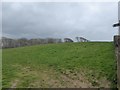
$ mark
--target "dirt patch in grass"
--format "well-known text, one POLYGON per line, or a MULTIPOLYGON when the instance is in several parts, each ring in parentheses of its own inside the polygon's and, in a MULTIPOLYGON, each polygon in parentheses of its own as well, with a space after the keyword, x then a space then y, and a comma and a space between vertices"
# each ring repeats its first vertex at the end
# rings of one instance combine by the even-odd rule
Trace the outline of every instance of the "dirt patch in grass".
POLYGON ((45 67, 44 70, 42 66, 40 69, 40 67, 36 69, 33 69, 33 68, 29 66, 24 66, 16 65, 13 67, 19 67, 19 72, 17 72, 17 78, 11 82, 11 88, 17 88, 15 87, 20 88, 22 87, 27 88, 97 88, 101 87, 110 88, 110 82, 104 77, 99 78, 101 79, 96 79, 95 75, 92 76, 94 77, 88 77, 87 78, 86 73, 88 73, 87 69, 86 71, 84 70, 80 70, 79 72, 71 70, 63 70, 59 72, 58 72, 55 70, 51 68, 45 67))
POLYGON ((101 73, 98 72, 98 74, 96 70, 92 70, 84 69, 81 71, 85 74, 84 78, 85 76, 90 83, 91 83, 92 87, 99 88, 111 88, 112 83, 108 80, 106 80, 108 79, 104 76, 101 77, 101 73))
POLYGON ((19 66, 20 70, 17 74, 17 76, 18 78, 13 81, 12 82, 11 87, 13 88, 18 87, 16 88, 23 87, 27 87, 31 88, 29 87, 34 88, 34 87, 41 88, 79 88, 79 87, 83 88, 92 87, 92 85, 87 81, 88 80, 83 77, 85 76, 83 76, 79 73, 75 73, 74 71, 74 73, 68 70, 64 71, 64 73, 56 72, 58 71, 54 70, 51 68, 47 69, 49 68, 44 68, 44 70, 42 69, 35 70, 34 68, 34 70, 30 67, 27 66, 25 67, 18 65, 14 66, 17 67, 19 66), (18 83, 19 81, 19 85, 18 83))
POLYGON ((17 79, 13 81, 12 84, 11 88, 16 88, 18 83, 19 83, 19 80, 17 79))
POLYGON ((62 73, 60 76, 60 80, 64 83, 65 87, 70 88, 87 88, 91 87, 92 89, 92 86, 90 82, 89 83, 86 77, 85 79, 85 75, 79 72, 80 73, 70 70, 66 70, 60 73, 62 73))

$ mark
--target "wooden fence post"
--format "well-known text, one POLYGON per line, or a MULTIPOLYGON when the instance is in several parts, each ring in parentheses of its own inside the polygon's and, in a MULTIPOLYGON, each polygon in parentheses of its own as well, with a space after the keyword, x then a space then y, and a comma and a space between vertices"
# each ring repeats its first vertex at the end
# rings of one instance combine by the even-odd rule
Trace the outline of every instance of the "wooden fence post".
POLYGON ((114 39, 115 49, 117 62, 117 86, 119 89, 120 90, 120 35, 116 35, 115 37, 114 35, 114 39))

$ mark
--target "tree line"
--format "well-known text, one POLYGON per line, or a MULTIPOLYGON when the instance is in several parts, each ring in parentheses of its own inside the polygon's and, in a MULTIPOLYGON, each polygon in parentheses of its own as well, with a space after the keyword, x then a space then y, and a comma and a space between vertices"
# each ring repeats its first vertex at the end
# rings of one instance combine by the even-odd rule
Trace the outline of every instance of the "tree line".
POLYGON ((0 44, 1 48, 12 48, 26 46, 36 45, 43 44, 56 43, 60 43, 63 41, 61 39, 55 38, 47 38, 43 39, 39 38, 31 39, 22 38, 18 39, 13 39, 5 37, 2 37, 0 40, 0 42, 1 46, 0 44))
MULTIPOLYGON (((5 37, 2 37, 0 40, 0 48, 12 48, 26 46, 37 45, 42 44, 57 43, 62 43, 62 39, 56 38, 44 38, 46 39, 38 38, 31 39, 23 38, 17 39, 13 39, 5 37)), ((82 37, 76 37, 77 42, 90 42, 90 41, 82 37)), ((64 42, 75 42, 70 38, 64 38, 64 42)))

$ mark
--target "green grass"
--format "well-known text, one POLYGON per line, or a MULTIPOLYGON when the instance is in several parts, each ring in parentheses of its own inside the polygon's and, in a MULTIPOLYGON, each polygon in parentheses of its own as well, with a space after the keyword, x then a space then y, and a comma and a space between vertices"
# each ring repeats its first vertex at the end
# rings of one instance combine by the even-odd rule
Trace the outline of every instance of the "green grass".
POLYGON ((3 87, 11 87, 14 83, 16 87, 30 87, 34 86, 43 87, 53 87, 55 86, 48 83, 46 84, 47 81, 50 80, 49 81, 54 78, 54 82, 55 80, 59 80, 55 82, 57 83, 55 87, 59 86, 60 87, 65 86, 68 84, 66 82, 62 82, 60 77, 61 75, 65 75, 70 76, 71 79, 74 76, 70 73, 75 73, 75 72, 79 73, 83 73, 82 75, 90 82, 92 86, 101 87, 102 87, 101 83, 104 83, 101 81, 104 76, 109 82, 110 83, 110 87, 116 87, 115 81, 116 79, 116 67, 115 54, 114 47, 112 42, 89 42, 87 43, 70 43, 56 44, 40 45, 25 47, 7 49, 3 49, 2 53, 3 77, 3 84, 2 82, 3 87), (35 82, 38 78, 40 82, 35 85, 30 86, 30 82, 35 82), (45 78, 42 83, 42 79, 47 74, 50 74, 47 76, 48 80, 45 78), (16 81, 14 80, 19 80, 20 81, 16 81), (67 71, 69 75, 67 75, 67 71), (46 74, 45 75, 41 75, 44 74, 46 74))

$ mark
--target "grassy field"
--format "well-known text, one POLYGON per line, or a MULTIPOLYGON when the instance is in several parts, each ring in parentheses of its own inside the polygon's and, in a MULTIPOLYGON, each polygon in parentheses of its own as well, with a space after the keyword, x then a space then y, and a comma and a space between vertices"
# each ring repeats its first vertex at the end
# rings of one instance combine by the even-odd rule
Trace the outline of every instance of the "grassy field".
POLYGON ((71 88, 72 87, 83 87, 81 88, 87 87, 85 88, 92 87, 116 87, 116 64, 114 51, 114 47, 112 42, 87 42, 85 43, 68 43, 41 45, 24 47, 7 49, 3 49, 2 54, 3 75, 2 82, 3 87, 10 87, 14 88, 15 87, 19 88, 26 87, 40 87, 44 88, 51 87, 60 87, 62 88, 67 87, 71 88))

